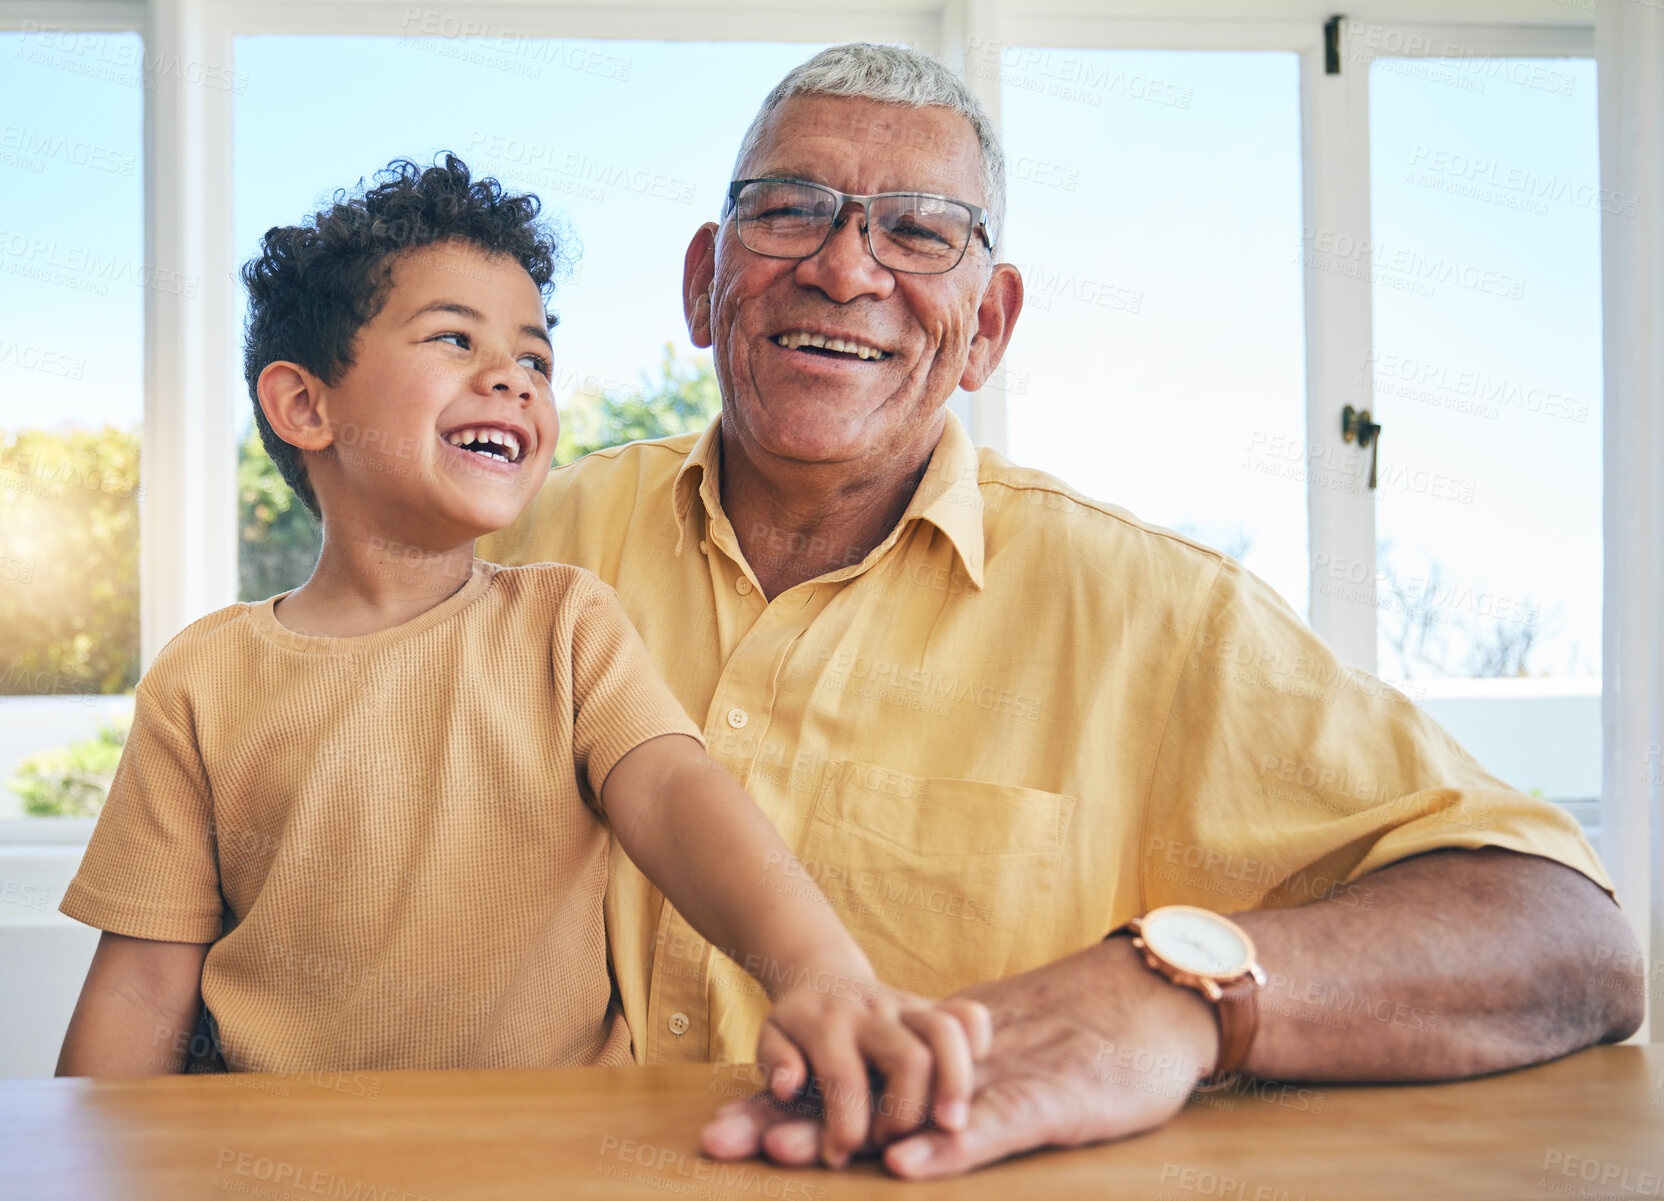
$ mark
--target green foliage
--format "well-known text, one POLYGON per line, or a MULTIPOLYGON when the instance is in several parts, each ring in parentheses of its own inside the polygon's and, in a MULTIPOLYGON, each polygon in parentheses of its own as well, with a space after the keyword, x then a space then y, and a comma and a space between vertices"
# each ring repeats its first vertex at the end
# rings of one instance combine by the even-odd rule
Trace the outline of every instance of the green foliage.
POLYGON ((260 600, 299 587, 309 577, 316 562, 321 542, 321 531, 268 456, 253 425, 239 447, 238 479, 240 548, 239 553, 239 599, 246 602, 260 600))
POLYGON ((554 460, 559 466, 593 451, 631 441, 663 437, 705 428, 720 409, 720 392, 715 372, 708 359, 679 359, 670 343, 665 344, 656 374, 642 373, 642 388, 635 390, 580 391, 561 411, 562 428, 554 460))
POLYGON ((95 817, 103 806, 127 737, 130 721, 119 721, 103 726, 96 737, 64 747, 39 752, 23 760, 8 786, 22 798, 26 815, 40 817, 95 817))
POLYGON ((0 695, 47 695, 127 692, 136 684, 139 672, 139 432, 107 426, 99 430, 80 429, 0 431, 0 695))

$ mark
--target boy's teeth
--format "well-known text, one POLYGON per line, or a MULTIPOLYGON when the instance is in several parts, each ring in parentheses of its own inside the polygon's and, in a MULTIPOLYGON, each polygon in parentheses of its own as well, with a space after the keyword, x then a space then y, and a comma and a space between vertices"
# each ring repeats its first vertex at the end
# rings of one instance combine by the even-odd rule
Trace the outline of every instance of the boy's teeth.
POLYGON ((445 439, 452 445, 463 448, 473 443, 483 443, 501 446, 504 453, 500 456, 490 452, 476 451, 471 453, 478 453, 512 462, 517 461, 520 455, 520 447, 517 437, 510 432, 492 428, 466 428, 451 432, 445 439))

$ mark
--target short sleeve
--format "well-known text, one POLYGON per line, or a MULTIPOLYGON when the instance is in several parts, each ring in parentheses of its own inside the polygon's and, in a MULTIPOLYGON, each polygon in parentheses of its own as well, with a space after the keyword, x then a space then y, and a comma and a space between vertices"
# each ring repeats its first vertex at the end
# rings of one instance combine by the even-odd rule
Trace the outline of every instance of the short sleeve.
POLYGON ((1440 848, 1499 847, 1559 861, 1612 892, 1611 883, 1575 821, 1559 807, 1526 795, 1490 775, 1406 696, 1369 674, 1344 666, 1273 590, 1232 561, 1225 560, 1195 631, 1157 753, 1140 856, 1148 904, 1187 903, 1221 911, 1296 906, 1324 897, 1335 887, 1404 858, 1440 848))
POLYGON ((573 634, 571 652, 574 716, 573 747, 577 776, 597 803, 608 774, 621 758, 641 743, 665 734, 686 734, 705 744, 699 727, 692 721, 658 673, 641 638, 612 588, 595 580, 593 594, 581 600, 573 634))
POLYGON ((213 838, 212 800, 184 695, 146 676, 137 689, 133 723, 109 792, 79 868, 60 905, 61 913, 105 931, 144 939, 204 943, 216 940, 222 932, 223 902, 213 838))

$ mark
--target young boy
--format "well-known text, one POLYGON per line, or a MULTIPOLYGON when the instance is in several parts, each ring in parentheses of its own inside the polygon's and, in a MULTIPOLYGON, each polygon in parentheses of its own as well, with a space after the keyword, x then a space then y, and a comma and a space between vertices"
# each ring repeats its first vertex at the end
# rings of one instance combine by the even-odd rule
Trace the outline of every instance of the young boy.
POLYGON ((139 685, 130 740, 63 912, 104 930, 59 1059, 59 1074, 175 1072, 200 1014, 232 1071, 627 1064, 631 1040, 611 985, 602 912, 609 833, 705 937, 778 984, 758 1052, 778 1096, 791 1097, 816 1077, 828 1112, 825 1158, 838 1164, 868 1136, 884 1142, 933 1116, 950 1129, 963 1123, 971 1083, 971 1043, 986 1040, 986 1013, 970 1003, 930 1003, 887 989, 747 794, 704 754, 700 732, 660 680, 614 594, 587 571, 554 563, 503 569, 473 558, 474 539, 511 523, 544 482, 557 438, 545 302, 559 254, 534 197, 510 195, 448 155, 441 167, 393 163, 379 186, 337 200, 303 226, 271 229, 243 274, 250 293, 245 369, 264 443, 287 480, 322 522, 323 548, 311 579, 291 593, 209 614, 168 643, 139 685), (887 1080, 887 1102, 869 1132, 868 1064, 887 1080), (759 888, 770 865, 791 875, 793 889, 759 888))

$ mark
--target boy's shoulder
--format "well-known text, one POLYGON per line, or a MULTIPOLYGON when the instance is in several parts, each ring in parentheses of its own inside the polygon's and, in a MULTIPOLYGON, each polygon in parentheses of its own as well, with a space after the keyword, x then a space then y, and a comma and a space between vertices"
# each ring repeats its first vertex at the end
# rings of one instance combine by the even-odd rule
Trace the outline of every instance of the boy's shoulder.
POLYGON ((249 618, 254 605, 240 602, 214 611, 186 625, 166 642, 143 673, 137 687, 138 695, 168 706, 214 687, 212 682, 227 675, 237 662, 245 659, 256 636, 249 618))
POLYGON ((215 657, 231 653, 234 647, 244 645, 253 634, 249 619, 255 604, 240 602, 214 611, 186 625, 164 644, 145 674, 165 674, 204 657, 215 657))
POLYGON ((491 564, 493 587, 502 590, 504 601, 509 603, 530 601, 558 605, 586 603, 597 595, 604 595, 614 591, 591 570, 571 564, 554 561, 539 561, 510 566, 491 564))

